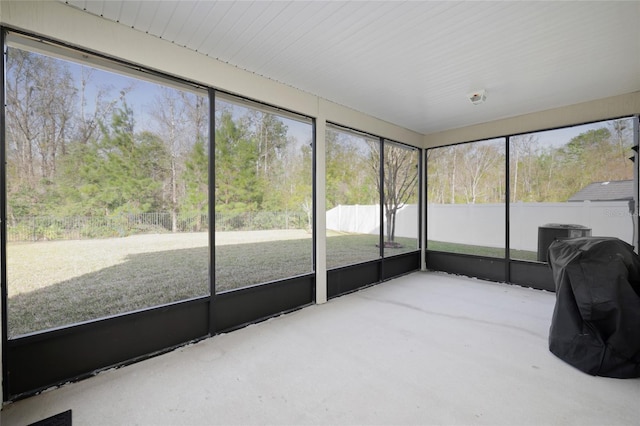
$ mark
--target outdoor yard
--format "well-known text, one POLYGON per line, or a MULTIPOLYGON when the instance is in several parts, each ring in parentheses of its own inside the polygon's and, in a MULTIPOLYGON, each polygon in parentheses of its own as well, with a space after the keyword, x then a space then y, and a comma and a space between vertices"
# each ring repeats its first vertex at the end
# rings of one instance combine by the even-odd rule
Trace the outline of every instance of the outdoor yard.
MULTIPOLYGON (((10 337, 201 296, 209 295, 209 262, 208 233, 178 233, 136 235, 122 238, 52 241, 29 243, 8 243, 7 250, 8 312, 8 332, 10 337)), ((216 268, 216 291, 221 292, 245 286, 312 272, 312 235, 302 230, 220 232, 216 234, 215 262, 216 268)), ((379 258, 378 237, 373 235, 331 233, 327 241, 327 264, 330 268, 379 258)), ((415 250, 416 240, 399 238, 402 248, 385 250, 387 256, 415 250)))
MULTIPOLYGON (((428 250, 439 251, 451 253, 465 254, 490 257, 504 258, 505 254, 504 248, 500 248, 463 244, 429 240, 427 244, 428 250)), ((530 261, 537 261, 537 252, 532 251, 511 249, 510 254, 511 259, 514 259, 530 261)))

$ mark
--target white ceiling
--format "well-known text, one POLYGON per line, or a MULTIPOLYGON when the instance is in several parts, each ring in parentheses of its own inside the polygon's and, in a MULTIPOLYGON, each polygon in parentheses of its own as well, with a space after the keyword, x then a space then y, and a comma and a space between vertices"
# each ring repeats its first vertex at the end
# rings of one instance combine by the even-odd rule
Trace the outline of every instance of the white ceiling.
POLYGON ((169 41, 252 72, 424 134, 640 90, 640 2, 558 2, 470 2, 450 1, 420 2, 228 1, 69 0, 64 3, 169 41), (472 105, 466 95, 478 89, 487 89, 487 100, 483 105, 472 105))

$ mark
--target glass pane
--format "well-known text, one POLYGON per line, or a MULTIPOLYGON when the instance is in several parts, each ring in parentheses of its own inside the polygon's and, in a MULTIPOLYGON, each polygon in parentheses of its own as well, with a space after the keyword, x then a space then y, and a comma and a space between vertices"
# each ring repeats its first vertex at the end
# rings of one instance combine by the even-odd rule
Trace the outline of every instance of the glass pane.
POLYGON ((215 198, 215 271, 216 293, 313 272, 312 211, 312 150, 313 128, 311 120, 296 120, 257 106, 253 107, 243 100, 216 98, 215 166, 216 180, 215 198))
POLYGON ((380 143, 377 139, 329 127, 326 133, 326 178, 327 268, 334 268, 363 262, 380 258, 380 197, 378 188, 380 156, 380 143))
POLYGON ((8 48, 6 88, 7 98, 6 145, 7 167, 7 240, 8 329, 10 337, 209 294, 208 205, 208 98, 158 84, 15 48, 8 48))
POLYGON ((384 252, 385 257, 418 250, 419 222, 418 206, 419 192, 418 184, 419 170, 419 150, 385 141, 384 146, 384 185, 384 204, 383 208, 384 218, 383 222, 384 252))
POLYGON ((504 257, 505 233, 505 138, 484 141, 427 150, 427 189, 427 223, 428 239, 427 248, 431 250, 494 257, 504 257))
POLYGON ((546 262, 547 248, 554 239, 592 235, 617 237, 632 244, 634 231, 633 220, 633 162, 629 160, 633 153, 632 118, 627 118, 510 137, 510 221, 510 256, 515 259, 546 262))

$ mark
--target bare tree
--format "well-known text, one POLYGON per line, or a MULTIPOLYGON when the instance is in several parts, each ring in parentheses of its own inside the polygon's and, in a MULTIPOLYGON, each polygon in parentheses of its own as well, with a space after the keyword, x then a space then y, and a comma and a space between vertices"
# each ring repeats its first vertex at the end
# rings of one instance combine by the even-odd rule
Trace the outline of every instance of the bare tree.
POLYGON ((172 228, 172 232, 178 232, 178 176, 181 174, 183 166, 181 159, 188 143, 189 137, 186 131, 186 108, 182 99, 176 90, 165 87, 161 88, 156 100, 156 105, 152 112, 157 121, 160 135, 166 147, 169 157, 169 178, 168 187, 169 209, 171 213, 172 228))
POLYGON ((538 138, 533 134, 526 134, 522 135, 514 136, 509 139, 510 148, 511 171, 513 178, 511 192, 511 200, 514 202, 518 201, 518 196, 531 198, 533 187, 534 168, 537 160, 537 152, 538 138), (522 186, 524 194, 520 196, 519 189, 522 186))
POLYGON ((416 198, 416 192, 418 177, 418 151, 387 142, 384 146, 383 157, 383 182, 380 178, 380 146, 376 143, 369 143, 372 153, 370 162, 373 171, 376 175, 376 184, 378 191, 383 191, 383 201, 386 224, 385 236, 386 234, 385 247, 395 247, 399 246, 395 241, 395 236, 397 212, 409 202, 412 197, 416 198))
POLYGON ((456 187, 455 183, 456 177, 457 156, 456 147, 442 147, 435 149, 431 149, 427 151, 428 188, 429 202, 438 204, 451 203, 455 203, 455 193, 456 187))
POLYGON ((49 60, 49 65, 38 71, 38 78, 32 87, 39 101, 34 105, 36 114, 40 115, 42 124, 40 136, 37 140, 37 146, 40 157, 40 177, 51 180, 55 177, 57 166, 56 162, 58 154, 65 155, 68 136, 75 110, 76 90, 72 83, 72 79, 69 71, 58 63, 49 60))
POLYGON ((56 174, 58 157, 65 154, 74 117, 77 92, 72 83, 71 75, 67 66, 56 59, 17 49, 9 49, 9 57, 7 61, 6 88, 7 112, 7 154, 11 164, 11 190, 18 187, 34 189, 41 180, 52 181, 56 174))
POLYGON ((477 142, 479 143, 468 144, 460 146, 464 153, 464 167, 462 171, 462 184, 464 193, 467 203, 475 204, 481 194, 482 187, 481 183, 490 170, 504 158, 497 147, 492 144, 477 142))
POLYGON ((135 86, 132 85, 122 88, 115 97, 108 98, 113 88, 107 85, 98 87, 92 83, 96 69, 90 67, 82 66, 80 71, 78 92, 80 97, 79 107, 80 109, 76 115, 74 140, 83 145, 86 145, 90 139, 97 137, 100 127, 100 123, 105 123, 109 122, 111 116, 114 111, 116 106, 124 101, 126 96, 135 86), (96 89, 95 94, 89 94, 87 88, 90 86, 96 89), (93 99, 92 105, 88 106, 89 98, 93 99))
POLYGON ((188 130, 191 134, 194 142, 198 141, 207 142, 209 131, 209 106, 207 97, 193 94, 185 91, 180 91, 179 94, 185 109, 188 130))
POLYGON ((627 158, 630 156, 629 150, 633 144, 632 141, 632 131, 633 127, 631 119, 620 119, 611 121, 608 127, 613 139, 613 141, 616 145, 619 152, 619 158, 622 164, 626 165, 627 158))
POLYGON ((171 214, 172 232, 178 232, 178 216, 182 197, 186 191, 186 184, 183 180, 185 169, 185 157, 187 153, 197 143, 202 143, 206 150, 205 154, 208 155, 208 116, 209 112, 207 100, 204 96, 199 96, 190 92, 178 90, 166 87, 162 87, 159 91, 152 114, 156 120, 159 133, 166 147, 169 157, 167 166, 169 179, 164 185, 171 214))
POLYGON ((267 181, 279 178, 272 175, 277 171, 281 169, 278 166, 282 160, 288 143, 287 133, 288 129, 287 125, 277 115, 259 110, 255 109, 251 109, 244 115, 243 119, 247 126, 253 139, 257 149, 256 174, 267 181))
POLYGON ((14 170, 14 183, 34 184, 34 146, 41 130, 41 116, 32 113, 33 107, 37 100, 31 80, 32 69, 37 67, 36 58, 26 52, 15 49, 9 49, 9 55, 6 79, 7 117, 7 155, 10 160, 14 170))
POLYGON ((457 151, 458 151, 457 147, 452 147, 451 166, 451 172, 450 183, 451 187, 450 192, 450 203, 455 205, 456 184, 457 175, 456 177, 457 164, 457 151))

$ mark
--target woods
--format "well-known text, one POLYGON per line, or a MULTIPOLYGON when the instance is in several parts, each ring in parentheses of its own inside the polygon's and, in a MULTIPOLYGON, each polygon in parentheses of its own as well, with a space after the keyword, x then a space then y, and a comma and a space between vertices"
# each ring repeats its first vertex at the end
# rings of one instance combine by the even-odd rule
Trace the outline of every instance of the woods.
MULTIPOLYGON (((620 119, 600 123, 596 126, 577 126, 567 139, 561 139, 560 131, 551 131, 513 136, 509 138, 510 202, 563 202, 590 183, 597 182, 633 179, 633 163, 628 159, 632 154, 631 148, 633 144, 631 119, 620 119)), ((428 186, 428 199, 430 203, 447 204, 504 203, 505 169, 505 139, 499 139, 427 150, 428 186)))
MULTIPOLYGON (((128 232, 121 229, 156 227, 156 231, 184 232, 187 223, 190 230, 206 230, 209 207, 209 102, 207 96, 187 89, 182 90, 10 47, 7 62, 7 209, 11 230, 37 223, 58 227, 73 223, 122 223, 121 215, 131 218, 170 216, 170 222, 140 223, 117 229, 118 236, 128 232), (80 218, 111 218, 101 222, 80 218)), ((274 110, 227 96, 218 96, 215 104, 214 192, 214 210, 224 230, 233 224, 240 229, 255 226, 261 230, 280 225, 290 217, 306 216, 305 228, 311 229, 313 208, 313 129, 311 120, 281 115, 274 110)), ((327 133, 327 205, 329 209, 339 204, 376 204, 380 202, 380 191, 384 192, 388 241, 394 240, 395 214, 405 203, 417 203, 418 151, 392 143, 385 143, 384 182, 380 182, 380 143, 378 139, 362 141, 330 129, 327 133)), ((113 236, 117 231, 103 225, 102 230, 75 230, 68 235, 113 236)), ((34 235, 35 239, 47 239, 62 233, 49 228, 48 232, 21 230, 20 235, 34 235)))
MULTIPOLYGON (((209 108, 207 95, 113 74, 94 68, 10 47, 7 62, 7 114, 6 131, 8 217, 14 227, 28 217, 113 217, 124 214, 169 213, 171 217, 170 231, 176 232, 186 218, 196 218, 195 230, 206 230, 209 198, 209 108)), ((232 216, 240 213, 264 211, 310 211, 312 176, 311 125, 294 121, 269 112, 251 108, 223 99, 217 101, 215 164, 215 212, 232 216), (289 124, 297 128, 296 135, 289 131, 289 124)))
MULTIPOLYGON (((171 224, 162 223, 162 228, 176 233, 184 228, 179 224, 189 219, 190 229, 206 230, 209 207, 209 101, 205 94, 173 88, 111 73, 11 47, 8 51, 6 84, 7 102, 7 211, 10 224, 17 225, 22 218, 37 216, 66 217, 110 217, 124 214, 169 213, 171 224)), ((312 225, 313 138, 312 122, 281 115, 275 110, 222 96, 215 103, 214 211, 241 227, 246 213, 270 212, 252 216, 251 223, 267 229, 280 221, 273 212, 305 214, 307 229, 312 225)), ((509 141, 509 181, 511 202, 562 202, 591 182, 632 179, 630 119, 621 119, 578 128, 565 140, 545 139, 552 131, 512 136, 509 141)), ((326 135, 326 170, 327 206, 378 204, 383 191, 387 241, 394 241, 395 214, 404 204, 417 202, 418 152, 390 142, 384 144, 384 182, 380 182, 380 142, 375 138, 360 137, 329 128, 326 135)), ((506 148, 504 138, 428 150, 428 197, 430 203, 504 203, 506 148)))
POLYGON ((304 211, 312 193, 312 128, 311 123, 300 122, 268 112, 241 106, 223 100, 216 103, 215 166, 216 192, 215 211, 234 215, 242 212, 273 211, 289 212, 294 211, 304 211))
POLYGON ((127 86, 113 87, 106 78, 100 83, 93 81, 105 76, 104 72, 18 49, 9 49, 7 76, 7 179, 8 218, 15 220, 23 216, 108 216, 120 213, 142 213, 156 211, 171 211, 175 216, 189 205, 189 175, 186 168, 187 160, 197 154, 206 138, 206 98, 146 83, 149 88, 155 86, 157 98, 154 125, 139 126, 127 99, 133 96, 136 81, 130 78, 127 86), (163 111, 158 110, 162 101, 163 111))

